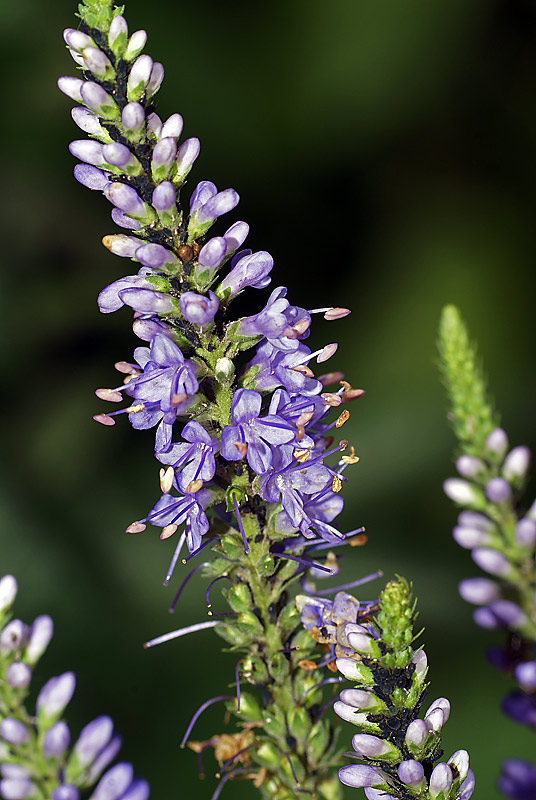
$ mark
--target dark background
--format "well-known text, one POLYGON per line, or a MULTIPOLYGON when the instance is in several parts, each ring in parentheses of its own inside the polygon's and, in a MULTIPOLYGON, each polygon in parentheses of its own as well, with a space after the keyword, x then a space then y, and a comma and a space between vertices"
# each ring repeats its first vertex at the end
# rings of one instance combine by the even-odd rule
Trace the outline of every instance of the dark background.
MULTIPOLYGON (((483 650, 496 636, 476 629, 456 589, 459 579, 479 572, 449 536, 456 516, 440 485, 451 472, 452 441, 435 364, 436 326, 443 303, 458 303, 477 340, 512 443, 535 443, 533 346, 536 114, 535 7, 520 0, 365 0, 240 3, 130 0, 126 13, 131 29, 148 28, 148 52, 167 67, 158 109, 164 118, 178 109, 184 116, 186 134, 200 137, 203 151, 189 185, 206 178, 238 190, 242 198, 238 216, 251 222, 250 245, 275 255, 274 284, 288 284, 290 301, 309 307, 327 304, 352 306, 352 316, 338 323, 316 323, 312 345, 339 340, 342 346, 331 363, 368 394, 355 404, 344 432, 362 457, 346 490, 343 530, 366 524, 370 543, 346 556, 342 578, 349 579, 382 568, 387 576, 400 572, 415 582, 431 669, 431 697, 448 696, 454 708, 444 736, 446 754, 467 747, 477 776, 476 798, 498 798, 494 783, 502 757, 533 756, 534 736, 502 717, 498 703, 510 684, 483 661, 483 650)), ((76 25, 71 2, 21 0, 0 5, 2 72, 2 198, 4 467, 0 545, 0 572, 15 572, 22 588, 16 612, 27 620, 46 611, 56 618, 56 639, 38 670, 38 681, 67 669, 76 669, 79 687, 68 713, 75 733, 93 715, 109 712, 126 738, 123 754, 152 785, 153 798, 210 797, 216 780, 197 783, 194 755, 177 747, 190 716, 202 700, 226 690, 236 659, 217 655, 220 642, 207 631, 144 653, 141 642, 158 634, 206 618, 201 582, 190 584, 173 619, 165 611, 173 591, 160 585, 175 542, 160 543, 155 532, 130 538, 121 533, 129 522, 144 515, 158 496, 157 467, 151 456, 152 434, 133 433, 126 420, 111 430, 95 425, 90 415, 104 409, 92 389, 114 384, 113 361, 129 358, 135 342, 126 312, 100 317, 94 299, 102 287, 129 271, 129 262, 112 257, 100 244, 102 235, 114 232, 107 201, 74 183, 68 141, 80 136, 69 115, 71 103, 55 89, 56 77, 75 72, 60 35, 63 27, 76 25)), ((193 733, 199 739, 219 731, 222 708, 208 710, 193 733)), ((251 786, 232 784, 223 797, 254 797, 251 786)), ((248 292, 252 310, 260 308, 266 293, 248 292)))

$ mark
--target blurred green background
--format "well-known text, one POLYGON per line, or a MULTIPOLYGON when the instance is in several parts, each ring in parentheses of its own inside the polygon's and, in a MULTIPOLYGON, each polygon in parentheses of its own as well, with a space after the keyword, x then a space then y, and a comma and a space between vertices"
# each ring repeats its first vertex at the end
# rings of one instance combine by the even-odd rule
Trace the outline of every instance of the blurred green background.
MULTIPOLYGON (((415 581, 433 680, 430 699, 445 694, 454 705, 444 738, 446 754, 467 747, 477 776, 476 798, 499 798, 494 783, 503 756, 533 757, 534 736, 502 717, 498 703, 510 684, 483 660, 484 647, 501 638, 474 628, 470 610, 457 596, 457 581, 478 571, 450 537, 456 513, 441 492, 441 481, 451 473, 452 438, 445 419, 445 403, 435 367, 435 336, 441 306, 457 302, 478 342, 511 442, 535 445, 534 306, 536 101, 536 7, 522 0, 361 0, 248 2, 131 0, 126 8, 130 27, 149 29, 148 53, 166 65, 166 79, 159 97, 159 114, 183 113, 186 133, 202 139, 202 154, 192 177, 235 187, 243 197, 238 215, 251 223, 250 245, 275 255, 274 284, 288 284, 290 300, 308 307, 328 304, 352 306, 352 316, 338 323, 316 323, 312 344, 340 340, 341 348, 331 363, 368 394, 354 405, 345 432, 361 457, 347 489, 342 529, 366 525, 370 543, 345 555, 343 580, 382 568, 387 577, 398 571, 415 581)), ((166 591, 161 584, 175 542, 160 542, 155 532, 130 538, 121 533, 129 522, 146 514, 159 494, 150 434, 133 433, 126 421, 109 430, 94 424, 90 416, 103 409, 92 389, 114 383, 113 361, 129 358, 135 342, 126 311, 102 318, 94 301, 99 290, 129 268, 100 245, 102 235, 114 232, 107 201, 75 184, 67 143, 79 133, 69 117, 71 103, 55 89, 56 76, 75 73, 60 36, 63 27, 76 25, 71 1, 4 0, 0 7, 3 108, 2 185, 4 467, 1 502, 0 572, 15 572, 22 587, 16 613, 27 620, 44 611, 54 615, 57 637, 38 670, 40 679, 74 668, 79 687, 69 711, 74 731, 97 713, 110 713, 125 736, 123 755, 151 782, 153 798, 210 797, 216 783, 211 762, 205 784, 197 783, 195 756, 177 747, 191 714, 204 699, 224 691, 236 659, 217 653, 220 642, 208 632, 144 652, 141 643, 156 635, 206 618, 201 581, 190 584, 173 618, 166 609, 181 574, 166 591)), ((214 707, 198 722, 194 736, 202 739, 220 731, 222 707, 214 707)), ((254 797, 251 785, 232 784, 222 797, 254 797)), ((260 308, 265 293, 248 292, 251 309, 260 308)), ((373 585, 362 590, 367 598, 379 590, 373 585)))

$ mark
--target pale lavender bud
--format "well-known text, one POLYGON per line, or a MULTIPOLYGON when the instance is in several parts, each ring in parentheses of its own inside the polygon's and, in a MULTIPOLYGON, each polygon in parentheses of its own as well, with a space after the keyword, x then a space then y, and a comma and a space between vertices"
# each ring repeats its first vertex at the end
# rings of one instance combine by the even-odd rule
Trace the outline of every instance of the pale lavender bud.
POLYGON ((73 60, 77 65, 82 67, 85 71, 86 67, 86 64, 85 64, 83 56, 74 50, 70 49, 68 51, 71 56, 73 60))
POLYGON ((478 503, 479 497, 475 488, 465 480, 457 478, 449 478, 443 482, 443 490, 448 497, 456 503, 463 505, 474 505, 478 503))
POLYGON ((121 800, 145 800, 149 797, 150 791, 149 784, 145 780, 137 779, 131 785, 127 792, 122 796, 121 800))
POLYGON ((6 778, 0 781, 0 794, 4 800, 23 800, 35 791, 35 785, 28 779, 6 778))
POLYGON ((216 377, 219 381, 223 381, 227 380, 234 374, 235 370, 233 362, 227 357, 222 357, 217 360, 215 368, 215 373, 216 377))
POLYGON ((20 620, 16 619, 8 623, 0 633, 0 653, 5 655, 11 652, 18 650, 22 645, 26 639, 28 632, 28 626, 20 620))
POLYGON ((57 757, 61 756, 69 746, 71 736, 69 729, 65 722, 59 721, 46 731, 43 741, 43 752, 46 758, 57 757))
POLYGON ((496 576, 505 577, 511 574, 512 570, 512 566, 506 557, 501 553, 491 548, 475 548, 471 554, 474 561, 480 568, 489 573, 496 576))
POLYGON ((33 623, 30 629, 24 655, 24 660, 32 666, 36 663, 43 654, 48 646, 53 635, 54 627, 52 618, 47 615, 40 615, 33 623))
POLYGON ((246 222, 240 221, 235 223, 224 233, 223 237, 226 243, 226 255, 230 255, 237 251, 246 239, 249 232, 249 226, 246 222))
POLYGON ((59 715, 71 700, 75 687, 75 675, 71 672, 66 672, 59 676, 49 680, 41 690, 38 696, 36 707, 38 715, 50 718, 59 715))
POLYGON ((462 477, 471 479, 473 478, 485 469, 484 463, 478 458, 464 454, 459 457, 456 462, 456 469, 462 477))
POLYGON ((88 769, 88 783, 92 784, 97 781, 100 776, 110 763, 114 760, 121 748, 122 742, 122 738, 118 735, 114 735, 108 744, 102 749, 88 769))
POLYGON ((457 800, 470 800, 474 791, 475 785, 475 777, 473 771, 469 768, 468 773, 466 778, 461 785, 457 800))
POLYGON ((347 722, 354 724, 364 724, 367 720, 367 714, 359 712, 353 705, 349 705, 339 700, 334 703, 333 710, 340 718, 347 722))
POLYGON ((77 164, 74 169, 74 176, 77 181, 91 190, 95 190, 104 191, 109 182, 109 176, 101 170, 94 166, 87 164, 77 164))
POLYGON ((457 750, 447 762, 453 772, 456 780, 464 780, 468 774, 469 768, 469 755, 467 751, 463 750, 457 750))
POLYGON ((429 730, 424 720, 416 719, 409 724, 406 733, 405 738, 406 744, 421 748, 429 737, 429 730))
POLYGON ((214 183, 207 181, 201 181, 195 188, 190 199, 190 213, 192 216, 206 203, 217 194, 217 189, 214 183))
POLYGON ((153 61, 151 57, 147 55, 141 55, 136 59, 131 68, 127 82, 127 95, 130 101, 131 94, 137 99, 143 95, 150 77, 153 65, 153 61))
POLYGON ((401 782, 409 786, 416 786, 421 783, 424 777, 424 769, 421 763, 412 759, 401 762, 401 763, 398 767, 398 776, 401 782))
POLYGON ((73 753, 76 757, 77 763, 81 768, 85 768, 91 764, 102 750, 109 744, 113 731, 113 723, 110 717, 106 716, 100 716, 85 726, 82 730, 78 739, 73 748, 73 753))
POLYGON ((490 579, 479 577, 462 580, 458 587, 461 597, 467 602, 477 605, 487 605, 492 602, 499 599, 500 595, 499 588, 495 582, 490 579))
POLYGON ((378 703, 378 698, 369 692, 357 689, 347 689, 342 691, 340 697, 343 702, 358 709, 365 709, 375 707, 378 703))
POLYGON ((159 139, 163 125, 162 121, 158 115, 154 112, 151 112, 147 118, 147 132, 150 137, 154 138, 159 139))
POLYGON ((186 177, 198 156, 200 151, 200 143, 199 139, 192 137, 183 142, 178 149, 176 158, 177 172, 176 181, 181 181, 186 177))
POLYGON ((25 688, 30 684, 32 676, 32 672, 29 666, 22 662, 12 662, 6 672, 6 681, 9 686, 16 689, 21 689, 25 688))
POLYGON ((502 503, 506 501, 511 497, 512 489, 509 483, 505 479, 498 477, 491 479, 487 484, 485 490, 487 498, 494 503, 502 503))
POLYGON ((446 722, 444 713, 441 708, 436 708, 425 716, 425 723, 431 732, 436 732, 440 731, 446 722))
POLYGON ((117 142, 103 145, 103 156, 106 163, 120 168, 133 167, 139 163, 136 158, 127 146, 117 142))
POLYGON ((81 53, 86 47, 94 47, 95 44, 92 38, 83 32, 72 28, 64 29, 63 36, 64 40, 68 46, 71 49, 81 53))
POLYGON ((221 283, 218 292, 220 296, 225 293, 230 297, 233 297, 248 286, 254 286, 262 282, 269 274, 273 267, 273 258, 267 251, 261 251, 256 253, 244 256, 239 259, 239 253, 235 258, 237 259, 231 270, 221 283))
POLYGON ((0 773, 2 777, 16 779, 20 780, 31 777, 27 768, 17 764, 6 763, 4 764, 0 764, 0 773))
POLYGON ((338 772, 339 780, 345 785, 357 788, 379 786, 389 783, 388 775, 380 769, 366 765, 352 764, 340 768, 338 772))
POLYGON ((489 532, 494 528, 494 523, 483 514, 473 511, 462 511, 458 517, 458 524, 463 527, 477 528, 477 529, 489 532))
POLYGON ((104 194, 110 202, 125 213, 143 219, 146 215, 146 210, 145 205, 137 193, 135 189, 121 182, 111 182, 105 189, 104 194))
POLYGON ((337 668, 346 679, 353 681, 358 681, 363 684, 372 685, 374 684, 374 679, 372 673, 368 667, 352 658, 346 657, 340 657, 336 659, 336 664, 337 668))
POLYGON ((208 297, 191 292, 185 292, 180 297, 179 304, 181 312, 185 319, 194 324, 202 326, 209 324, 213 319, 219 307, 219 301, 214 292, 209 291, 208 297))
POLYGON ((0 613, 9 609, 12 605, 16 597, 18 587, 16 579, 13 575, 7 574, 0 579, 0 613))
POLYGON ((170 137, 160 139, 154 148, 152 157, 151 166, 153 175, 166 174, 169 170, 177 152, 177 147, 175 139, 170 137))
POLYGON ((459 526, 456 526, 453 530, 452 534, 455 541, 462 547, 466 549, 472 549, 475 547, 489 545, 492 541, 492 539, 488 533, 479 529, 459 526))
POLYGON ((516 542, 522 546, 528 546, 530 547, 536 544, 536 522, 532 519, 525 517, 516 524, 515 533, 516 542))
POLYGON ((525 477, 529 467, 531 459, 531 452, 526 446, 518 446, 510 451, 507 455, 502 466, 502 474, 507 481, 513 482, 517 479, 521 479, 525 477))
POLYGON ((83 139, 85 140, 75 140, 69 144, 69 150, 73 156, 88 164, 94 165, 102 165, 104 161, 103 152, 103 146, 101 143, 91 140, 83 139))
POLYGON ((536 688, 536 661, 529 661, 531 662, 520 663, 515 669, 515 678, 525 692, 533 692, 536 688))
POLYGON ((143 126, 145 122, 145 111, 143 106, 137 102, 130 102, 125 105, 122 111, 121 121, 126 133, 139 131, 143 126))
POLYGON ((203 204, 197 213, 196 218, 196 224, 200 225, 216 219, 235 208, 239 201, 239 194, 233 189, 228 189, 219 192, 207 202, 203 204))
POLYGON ((163 81, 164 75, 164 68, 162 64, 156 61, 153 65, 148 83, 147 82, 146 93, 148 98, 154 95, 159 89, 163 81))
POLYGON ((64 784, 58 787, 53 791, 51 796, 52 800, 79 800, 80 796, 79 790, 73 785, 69 784, 64 784))
POLYGON ((93 113, 83 106, 73 107, 71 111, 71 115, 76 125, 83 131, 92 136, 106 136, 106 132, 102 127, 97 117, 93 113))
POLYGON ((19 745, 28 740, 29 733, 25 725, 21 721, 10 718, 4 718, 0 723, 0 735, 4 740, 13 745, 19 745))
POLYGON ((125 762, 121 762, 108 771, 100 781, 92 795, 91 800, 118 800, 125 792, 129 787, 132 782, 133 774, 133 769, 131 764, 125 762))
POLYGON ((83 102, 81 92, 84 81, 80 79, 69 76, 63 76, 58 79, 57 84, 59 89, 70 98, 76 102, 83 102))
POLYGON ((146 289, 129 288, 119 292, 119 296, 123 303, 142 313, 166 313, 173 310, 173 305, 170 299, 166 294, 146 289))
POLYGON ((173 329, 172 329, 156 318, 151 318, 139 317, 133 320, 132 328, 135 335, 144 341, 150 342, 156 334, 162 334, 173 340, 173 329))
POLYGON ((376 736, 368 734, 355 734, 352 739, 352 745, 354 749, 360 756, 374 759, 380 756, 391 754, 396 748, 388 742, 376 736))
POLYGON ((176 113, 169 117, 163 125, 161 130, 160 137, 163 138, 172 137, 176 139, 180 138, 183 128, 183 119, 181 115, 176 113))
POLYGON ((384 792, 383 790, 379 790, 372 787, 365 787, 364 790, 365 797, 369 800, 396 800, 395 796, 384 792))
POLYGON ((114 116, 118 113, 118 109, 113 97, 104 90, 99 84, 89 81, 85 81, 80 90, 82 100, 87 106, 106 118, 110 117, 110 115, 114 116))
POLYGON ((415 664, 415 675, 419 683, 422 682, 427 672, 428 666, 426 652, 422 649, 415 652, 412 658, 412 663, 415 664))
POLYGON ((502 625, 511 628, 519 627, 527 622, 527 617, 519 606, 515 603, 509 600, 500 599, 493 602, 489 607, 491 611, 502 625))
POLYGON ((153 192, 152 197, 152 205, 159 211, 166 211, 171 213, 175 207, 176 199, 176 191, 171 181, 164 181, 157 186, 153 192))
POLYGON ((112 20, 110 26, 108 34, 108 41, 111 48, 113 48, 114 43, 118 36, 122 34, 128 37, 128 25, 124 17, 120 15, 116 15, 112 20))
POLYGON ((105 77, 106 74, 112 67, 111 63, 103 51, 93 46, 85 47, 82 54, 86 67, 93 73, 99 77, 105 77))
POLYGON ((103 244, 109 251, 118 256, 134 259, 136 252, 144 242, 139 238, 122 234, 107 235, 103 239, 103 244))
POLYGON ((485 447, 487 451, 500 457, 503 457, 508 447, 508 439, 504 430, 500 428, 496 428, 488 435, 485 441, 485 447))
POLYGON ((151 243, 143 245, 136 250, 136 258, 145 266, 154 269, 159 269, 166 266, 173 266, 177 261, 176 256, 170 251, 161 245, 151 243))
POLYGON ((486 605, 475 610, 473 617, 474 622, 480 627, 487 630, 493 630, 501 627, 498 619, 486 605))
POLYGON ((198 259, 199 264, 212 270, 217 269, 222 263, 225 258, 227 245, 224 237, 215 237, 211 239, 204 245, 199 254, 198 259))
POLYGON ((453 776, 452 771, 448 765, 444 763, 439 763, 432 772, 430 779, 429 787, 430 797, 433 799, 437 797, 442 791, 445 797, 447 797, 453 781, 453 776))
POLYGON ((113 208, 111 212, 111 216, 114 223, 123 228, 131 230, 139 230, 142 226, 138 221, 126 216, 119 208, 113 208))
POLYGON ((448 721, 450 714, 450 708, 451 708, 449 700, 441 697, 436 699, 430 706, 427 711, 425 715, 425 722, 429 715, 437 709, 441 709, 443 713, 443 726, 448 721))
POLYGON ((139 30, 134 32, 130 38, 123 58, 128 61, 133 60, 139 54, 146 44, 147 38, 147 34, 145 30, 139 30))

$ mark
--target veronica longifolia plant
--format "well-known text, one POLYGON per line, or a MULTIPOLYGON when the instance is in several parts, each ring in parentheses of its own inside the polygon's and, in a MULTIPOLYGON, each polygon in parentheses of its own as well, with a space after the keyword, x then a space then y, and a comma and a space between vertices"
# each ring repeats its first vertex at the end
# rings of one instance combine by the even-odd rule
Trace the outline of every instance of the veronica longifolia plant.
MULTIPOLYGON (((517 686, 503 701, 503 711, 520 724, 536 730, 536 502, 527 508, 522 496, 531 457, 527 446, 517 446, 512 448, 488 397, 484 378, 460 314, 453 305, 443 310, 439 335, 441 368, 451 407, 449 415, 459 442, 459 451, 456 464, 459 477, 447 479, 444 484, 445 493, 461 510, 453 535, 458 544, 471 552, 472 560, 486 574, 461 581, 459 591, 464 600, 476 606, 473 618, 480 627, 505 631, 505 646, 489 648, 487 656, 493 665, 515 679, 517 686)), ((498 785, 507 796, 524 800, 536 800, 536 767, 522 761, 512 759, 505 762, 498 785)))
MULTIPOLYGON (((146 642, 148 647, 210 627, 237 653, 236 694, 211 697, 196 711, 181 740, 200 754, 212 746, 221 769, 214 800, 229 779, 250 779, 264 797, 285 800, 303 793, 335 800, 342 787, 331 769, 340 763, 334 732, 323 696, 324 686, 340 679, 325 678, 323 668, 335 669, 339 646, 320 625, 320 640, 300 625, 300 608, 291 596, 297 588, 316 598, 337 591, 337 587, 317 592, 314 581, 337 574, 337 546, 365 543, 361 528, 342 533, 334 523, 344 504, 339 492, 346 479, 345 470, 359 459, 339 431, 350 415, 346 404, 362 395, 338 371, 316 376, 311 365, 326 362, 338 348, 333 342, 312 353, 306 343, 315 312, 329 322, 345 317, 350 310, 338 307, 307 309, 289 302, 286 287, 276 287, 262 306, 251 291, 251 314, 237 319, 232 312, 232 301, 245 290, 267 288, 274 261, 268 252, 244 248, 249 228, 242 220, 213 233, 213 225, 236 208, 240 197, 233 188, 220 191, 211 181, 202 181, 186 193, 185 182, 201 149, 197 139, 182 137, 183 121, 178 113, 163 121, 155 112, 154 97, 163 80, 163 66, 144 53, 145 31, 130 32, 121 11, 106 0, 89 0, 81 5, 79 30, 66 29, 64 39, 80 76, 59 78, 59 88, 78 104, 72 118, 86 136, 70 144, 77 180, 112 203, 112 221, 123 230, 103 237, 109 251, 136 264, 99 294, 98 304, 104 314, 127 307, 134 311, 133 332, 143 342, 129 359, 115 365, 122 378, 117 387, 97 389, 99 399, 122 406, 117 410, 96 414, 96 421, 111 427, 125 413, 135 429, 155 429, 154 454, 160 465, 161 498, 126 527, 127 533, 143 533, 149 525, 159 528, 162 540, 174 536, 178 541, 165 580, 167 585, 184 550, 184 564, 203 554, 179 586, 172 608, 191 577, 199 572, 206 581, 207 607, 217 584, 230 610, 146 642), (220 701, 237 717, 236 730, 199 743, 190 739, 195 724, 203 710, 220 701)), ((401 777, 406 795, 439 798, 470 797, 463 765, 446 766, 442 780, 435 781, 427 746, 422 749, 424 777, 417 785, 401 777)), ((405 669, 411 685, 413 651, 406 664, 382 664, 382 670, 405 669)), ((346 611, 346 594, 333 602, 333 621, 346 611)), ((354 642, 349 643, 354 665, 364 660, 354 642)), ((381 626, 374 636, 368 627, 363 633, 378 649, 381 626)), ((366 613, 374 613, 375 602, 361 604, 366 613)), ((371 764, 384 762, 381 758, 370 752, 371 764)), ((338 589, 350 588, 368 579, 360 579, 338 589)))

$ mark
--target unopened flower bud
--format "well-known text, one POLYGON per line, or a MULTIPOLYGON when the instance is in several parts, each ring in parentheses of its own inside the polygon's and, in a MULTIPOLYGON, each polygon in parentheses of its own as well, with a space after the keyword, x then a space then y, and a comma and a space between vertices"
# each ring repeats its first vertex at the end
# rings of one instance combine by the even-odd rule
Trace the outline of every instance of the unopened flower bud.
POLYGON ((490 532, 494 529, 494 524, 490 519, 483 514, 473 511, 462 511, 458 517, 458 524, 463 527, 476 528, 483 531, 490 532))
POLYGON ((501 624, 496 616, 489 607, 484 606, 475 610, 473 617, 474 622, 480 627, 487 630, 493 630, 501 627, 501 624))
POLYGON ((131 785, 126 793, 122 796, 121 800, 147 800, 150 793, 149 784, 145 781, 137 778, 131 785))
POLYGON ((19 745, 28 740, 29 734, 27 727, 21 721, 10 718, 4 718, 0 723, 0 736, 11 745, 19 745))
POLYGON ((177 259, 173 252, 158 244, 143 244, 136 251, 136 258, 145 266, 156 270, 163 269, 168 270, 173 268, 177 263, 177 259))
POLYGON ((360 711, 354 706, 346 703, 340 700, 335 702, 333 708, 334 712, 343 720, 352 724, 361 725, 367 721, 367 713, 360 711))
POLYGON ((434 800, 442 793, 445 798, 448 797, 448 794, 453 781, 453 776, 451 768, 446 763, 439 763, 432 772, 430 779, 429 787, 430 797, 434 800))
POLYGON ((70 28, 64 30, 63 35, 64 40, 68 47, 80 53, 86 48, 95 46, 93 39, 84 32, 70 28))
POLYGON ((0 781, 0 796, 6 800, 24 800, 35 792, 35 785, 27 778, 5 778, 0 781))
POLYGON ((418 786, 422 781, 424 777, 424 769, 421 763, 412 759, 401 762, 398 768, 398 776, 402 783, 414 787, 418 786))
POLYGON ((443 489, 446 495, 457 504, 462 505, 473 506, 478 505, 480 498, 479 493, 476 488, 465 480, 457 478, 449 478, 443 482, 443 489))
POLYGON ((3 576, 0 580, 0 613, 1 613, 9 609, 12 605, 16 597, 18 587, 17 582, 14 576, 8 574, 3 576))
POLYGON ((425 651, 421 649, 414 653, 412 659, 412 663, 415 664, 415 670, 414 674, 418 682, 422 683, 427 673, 428 667, 427 657, 425 651))
POLYGON ((381 658, 381 652, 377 643, 368 633, 357 633, 353 632, 348 635, 349 645, 358 653, 376 658, 381 658))
POLYGON ((430 706, 427 711, 425 717, 425 722, 429 715, 434 711, 439 708, 443 713, 443 726, 447 722, 450 715, 450 701, 446 698, 437 698, 430 706))
POLYGON ((96 112, 105 119, 110 120, 114 120, 119 118, 119 109, 113 97, 109 94, 96 82, 85 81, 80 89, 81 99, 88 107, 96 112))
POLYGON ((109 79, 113 77, 115 73, 111 63, 103 51, 93 46, 89 46, 83 49, 82 54, 86 68, 99 77, 109 79))
POLYGON ((133 61, 143 49, 147 40, 147 34, 145 30, 138 30, 133 33, 129 40, 124 56, 124 60, 129 61, 133 61))
POLYGON ((498 599, 490 604, 489 608, 503 626, 510 628, 518 628, 527 623, 527 617, 520 607, 512 601, 503 599, 498 599))
POLYGON ((53 792, 51 796, 52 800, 79 800, 80 796, 80 792, 74 785, 70 784, 64 784, 56 788, 53 792))
POLYGON ((121 56, 126 48, 128 33, 128 25, 124 17, 120 15, 117 15, 112 19, 108 33, 108 43, 110 48, 116 56, 121 56))
POLYGON ((56 758, 62 756, 68 747, 70 742, 70 732, 68 727, 65 722, 59 721, 46 731, 43 741, 43 752, 46 758, 56 758))
POLYGON ((115 234, 103 237, 103 245, 111 252, 115 255, 122 257, 135 258, 135 254, 144 241, 136 237, 129 236, 122 234, 115 234))
POLYGON ((264 280, 267 278, 273 267, 273 258, 267 251, 261 251, 250 255, 240 256, 240 252, 233 260, 231 270, 221 283, 217 290, 217 294, 221 297, 231 298, 235 296, 248 286, 252 286, 255 288, 265 285, 264 280))
POLYGON ((22 662, 12 662, 9 666, 6 672, 6 682, 11 688, 18 689, 26 688, 30 684, 32 676, 32 672, 29 666, 22 662))
POLYGON ((75 688, 75 677, 73 672, 66 672, 59 676, 49 680, 41 690, 38 696, 36 705, 37 713, 40 718, 51 719, 60 715, 71 699, 75 688))
POLYGON ((420 719, 416 719, 409 724, 406 731, 405 740, 409 750, 414 754, 423 748, 430 734, 429 729, 424 721, 420 719))
POLYGON ((361 756, 365 758, 384 760, 394 760, 400 758, 400 752, 396 746, 387 741, 380 738, 380 737, 368 734, 355 734, 352 739, 352 745, 355 751, 361 756))
POLYGON ((532 547, 536 542, 536 522, 532 519, 525 517, 516 524, 515 533, 516 543, 522 546, 532 547))
POLYGON ((88 188, 92 190, 104 191, 109 182, 109 175, 96 167, 89 164, 77 164, 74 169, 74 176, 77 181, 88 188))
POLYGON ((536 661, 529 661, 531 662, 520 663, 515 669, 515 677, 522 689, 526 692, 534 692, 536 689, 536 661))
POLYGON ((249 226, 246 222, 240 221, 235 223, 224 233, 223 237, 226 242, 226 255, 230 255, 237 251, 246 239, 249 232, 249 226))
POLYGON ((506 557, 501 553, 491 548, 475 548, 471 554, 474 561, 480 568, 489 573, 501 577, 508 577, 512 572, 512 566, 506 557))
MULTIPOLYGON (((210 276, 221 265, 226 256, 226 250, 227 244, 224 237, 214 237, 205 244, 201 250, 198 257, 198 261, 201 266, 208 268, 210 276)), ((203 270, 198 271, 203 274, 203 270)))
POLYGON ((98 755, 89 767, 88 772, 88 782, 91 784, 97 781, 98 779, 111 762, 114 760, 121 748, 122 740, 120 736, 116 734, 111 739, 109 743, 100 751, 98 755))
POLYGON ((130 71, 127 82, 127 97, 130 102, 139 100, 144 94, 149 81, 153 65, 153 61, 151 57, 147 55, 140 55, 133 64, 130 71))
POLYGON ((472 549, 478 546, 484 546, 492 543, 492 537, 486 532, 477 528, 472 528, 460 526, 456 526, 452 533, 455 540, 460 546, 466 549, 472 549))
POLYGON ((491 479, 487 484, 485 490, 486 495, 489 500, 494 503, 502 503, 507 501, 511 497, 512 489, 509 483, 503 478, 497 477, 491 479))
POLYGON ((374 684, 374 677, 372 671, 361 662, 349 657, 340 657, 336 659, 336 665, 338 670, 346 678, 351 681, 358 681, 364 685, 373 686, 374 684))
POLYGON ((88 109, 82 106, 72 108, 71 115, 76 125, 82 130, 92 136, 104 138, 106 139, 108 135, 106 131, 101 125, 96 115, 88 109))
POLYGON ((127 146, 117 142, 103 145, 103 156, 106 163, 120 169, 124 172, 130 175, 137 175, 141 170, 141 164, 127 146))
POLYGON ((131 764, 125 762, 121 762, 108 771, 100 781, 92 795, 92 800, 119 800, 124 794, 132 782, 133 776, 133 769, 131 764))
POLYGON ((76 102, 83 102, 81 91, 84 81, 80 79, 69 76, 63 76, 58 79, 57 83, 58 87, 63 93, 76 102))
POLYGON ((155 62, 152 67, 150 77, 146 89, 146 94, 147 98, 152 97, 159 89, 163 81, 165 72, 162 64, 158 62, 155 62))
POLYGON ((125 131, 125 135, 130 138, 139 132, 143 128, 145 121, 145 111, 143 106, 137 102, 129 102, 123 108, 121 116, 121 121, 125 131))
POLYGON ((168 175, 177 152, 177 147, 175 139, 171 137, 167 137, 159 140, 153 150, 151 165, 152 174, 155 181, 163 181, 168 175))
POLYGON ((345 785, 355 788, 361 788, 373 786, 381 786, 389 783, 389 777, 379 768, 358 764, 352 764, 341 768, 338 770, 339 780, 345 785))
POLYGON ((477 605, 486 605, 498 599, 500 595, 499 588, 495 582, 490 579, 480 577, 467 579, 461 581, 458 588, 461 596, 465 601, 477 605))
POLYGON ((155 215, 151 208, 144 203, 137 193, 135 189, 121 182, 111 182, 105 189, 104 194, 110 202, 126 214, 131 216, 144 222, 149 222, 153 220, 155 215))
POLYGON ((160 212, 166 211, 171 213, 175 210, 176 198, 176 191, 171 181, 164 181, 155 188, 152 195, 152 205, 160 212))
POLYGON ((83 769, 93 762, 99 753, 104 749, 111 739, 113 730, 113 723, 110 717, 106 716, 100 716, 85 726, 82 730, 78 739, 73 748, 73 754, 76 758, 77 764, 83 769))
POLYGON ((504 430, 500 428, 496 428, 488 435, 485 441, 485 447, 488 453, 492 454, 500 458, 504 456, 508 447, 508 439, 504 430))
POLYGON ((75 140, 69 144, 69 150, 73 156, 86 163, 95 166, 104 164, 103 145, 97 141, 84 139, 85 140, 75 140))
POLYGON ((460 788, 457 800, 470 800, 474 791, 475 785, 475 777, 473 772, 470 768, 466 778, 463 782, 460 788))
POLYGON ((179 184, 182 183, 187 176, 199 154, 200 150, 200 140, 193 136, 192 138, 185 140, 178 149, 176 158, 177 172, 174 181, 179 184))
POLYGON ((0 633, 0 653, 5 655, 11 652, 16 651, 20 648, 26 639, 28 632, 28 626, 24 624, 21 620, 16 619, 9 622, 0 633))
POLYGON ((185 319, 194 324, 202 326, 209 324, 213 319, 219 307, 219 302, 217 296, 210 290, 207 297, 191 292, 186 292, 181 295, 179 302, 181 312, 185 319))
POLYGON ((447 762, 453 773, 455 780, 464 780, 468 774, 469 768, 469 753, 465 750, 457 750, 447 762))
POLYGON ((47 615, 42 615, 35 620, 30 629, 24 655, 25 662, 32 666, 36 664, 47 648, 52 638, 54 627, 52 618, 47 615))
POLYGON ((525 477, 529 467, 531 458, 530 450, 526 447, 522 446, 518 446, 510 451, 507 455, 502 466, 502 474, 505 479, 510 482, 515 482, 525 477))
POLYGON ((485 469, 484 463, 478 458, 464 454, 459 457, 456 462, 456 469, 462 477, 472 479, 485 469))
POLYGON ((168 313, 173 310, 174 306, 170 299, 166 294, 146 289, 139 289, 134 288, 122 290, 119 294, 121 300, 125 304, 142 313, 168 313))

